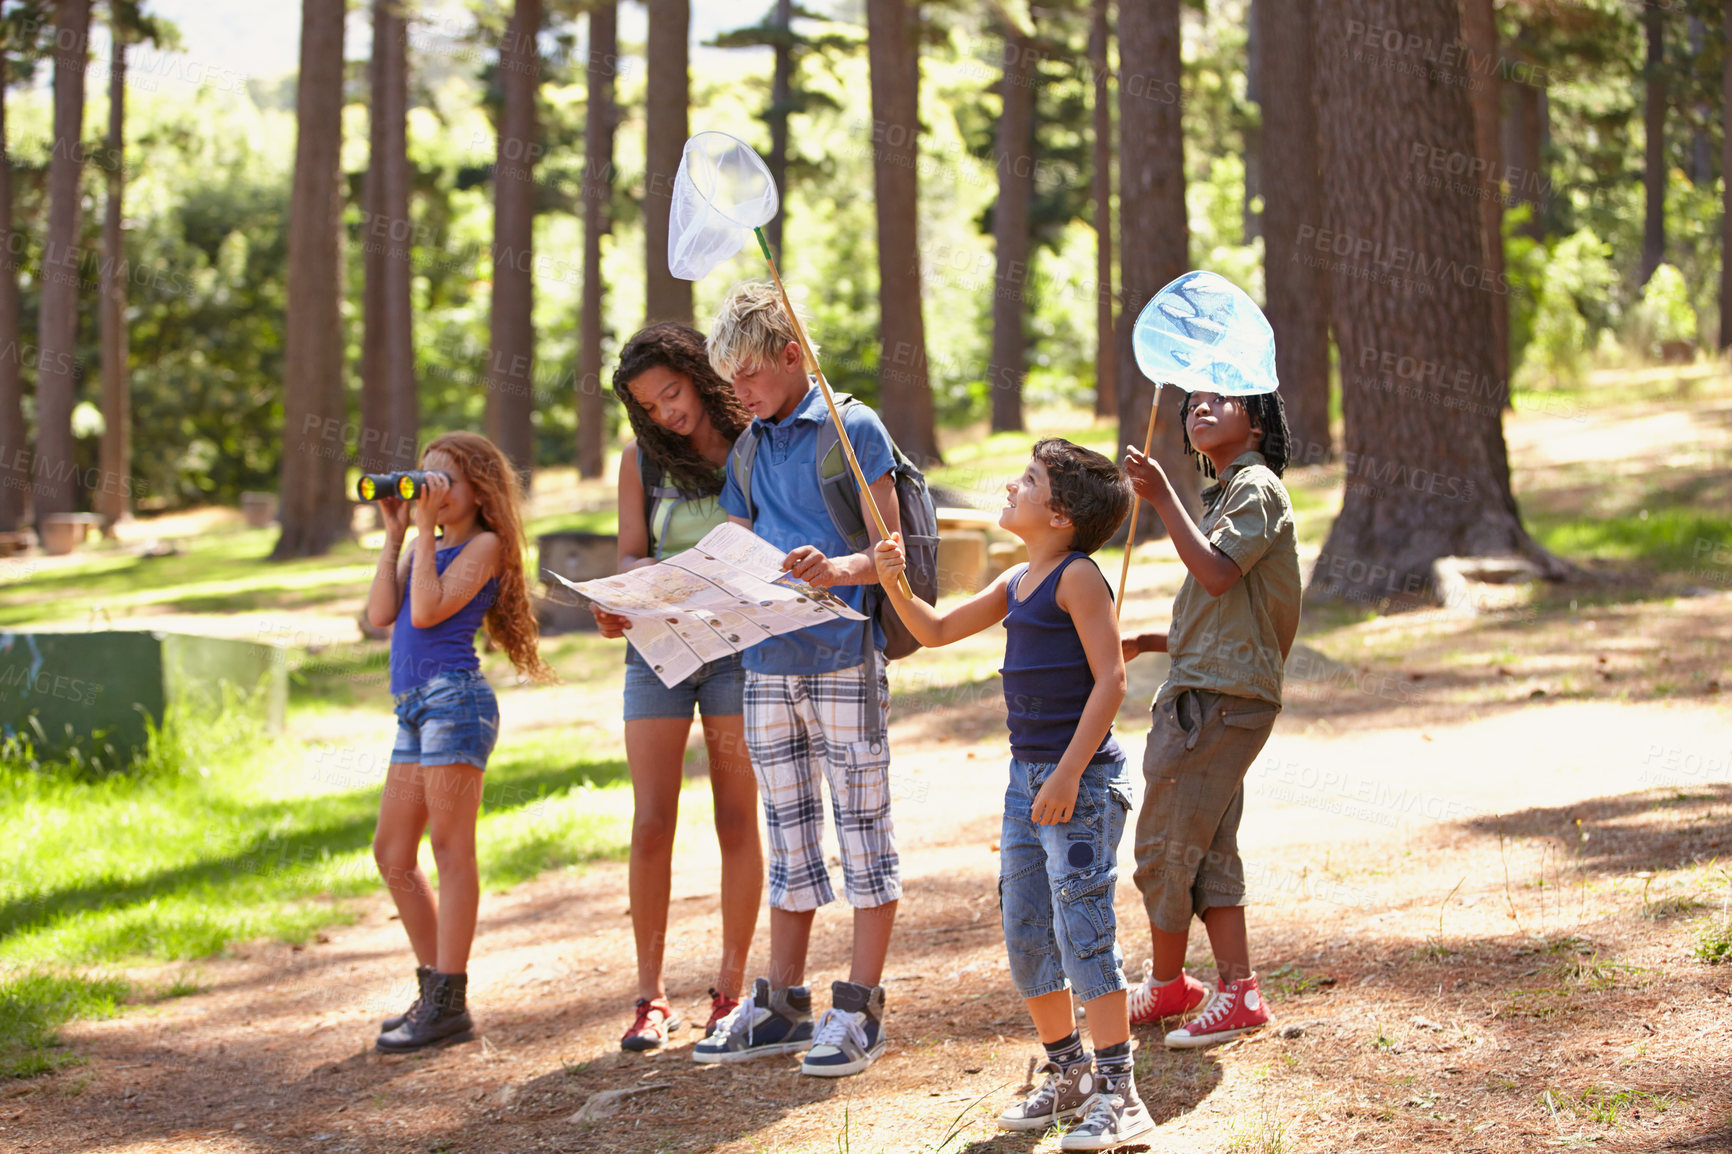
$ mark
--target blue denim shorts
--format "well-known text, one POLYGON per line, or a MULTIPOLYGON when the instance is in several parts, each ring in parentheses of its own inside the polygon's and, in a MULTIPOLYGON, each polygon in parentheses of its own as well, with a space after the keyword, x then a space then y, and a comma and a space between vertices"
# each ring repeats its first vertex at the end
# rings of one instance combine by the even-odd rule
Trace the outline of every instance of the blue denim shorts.
POLYGON ((484 770, 499 733, 499 713, 495 693, 480 671, 457 671, 440 674, 412 690, 395 696, 395 714, 400 721, 391 758, 393 762, 433 765, 468 764, 484 770))
POLYGON ((1117 853, 1130 804, 1130 780, 1123 760, 1087 766, 1081 778, 1070 821, 1038 826, 1031 819, 1033 797, 1056 767, 1011 759, 1001 840, 1000 905, 1012 979, 1022 998, 1035 998, 1070 986, 1084 1002, 1127 988, 1122 954, 1117 941, 1114 901, 1117 877, 1117 853))
POLYGON ((624 721, 667 718, 691 719, 694 706, 706 717, 737 716, 743 712, 744 675, 739 654, 733 654, 711 661, 674 686, 666 686, 634 647, 627 645, 624 696, 624 721))

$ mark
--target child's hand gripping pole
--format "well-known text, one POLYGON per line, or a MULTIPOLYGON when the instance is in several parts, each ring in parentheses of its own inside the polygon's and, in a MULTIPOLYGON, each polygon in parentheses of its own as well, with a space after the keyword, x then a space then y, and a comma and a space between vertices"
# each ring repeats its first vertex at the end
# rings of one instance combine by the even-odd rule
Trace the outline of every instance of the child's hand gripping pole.
MULTIPOLYGON (((761 227, 756 227, 754 232, 801 348, 805 362, 819 382, 826 404, 837 429, 839 442, 877 528, 880 540, 889 539, 890 533, 859 465, 828 384, 785 288, 761 227)), ((914 600, 914 595, 903 573, 898 572, 895 581, 896 587, 908 600, 914 600)))
MULTIPOLYGON (((1133 495, 1133 503, 1117 598, 1115 602, 1115 622, 1122 614, 1122 609, 1128 578, 1131 555, 1134 548, 1141 500, 1133 495)), ((1157 381, 1153 397, 1143 451, 1145 458, 1151 452, 1162 385, 1157 381)))

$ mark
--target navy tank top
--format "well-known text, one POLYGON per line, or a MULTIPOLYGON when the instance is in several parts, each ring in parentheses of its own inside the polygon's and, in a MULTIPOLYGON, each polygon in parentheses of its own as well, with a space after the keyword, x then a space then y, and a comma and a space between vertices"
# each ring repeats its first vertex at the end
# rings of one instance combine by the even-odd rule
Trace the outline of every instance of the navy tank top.
MULTIPOLYGON (((1074 550, 1033 590, 1019 601, 1017 594, 1029 567, 1024 563, 1008 584, 1007 642, 1002 676, 1013 756, 1024 763, 1056 764, 1067 750, 1095 682, 1073 620, 1055 601, 1061 574, 1079 558, 1093 565, 1087 554, 1074 550)), ((1123 761, 1123 754, 1110 730, 1088 764, 1123 761)))
MULTIPOLYGON (((407 591, 392 632, 390 658, 390 689, 393 696, 410 692, 443 673, 479 670, 479 658, 475 651, 474 638, 486 614, 498 598, 498 577, 493 577, 459 610, 435 626, 423 629, 413 626, 407 591)), ((435 550, 435 570, 442 575, 468 542, 435 550)), ((413 581, 413 556, 407 578, 413 581)))

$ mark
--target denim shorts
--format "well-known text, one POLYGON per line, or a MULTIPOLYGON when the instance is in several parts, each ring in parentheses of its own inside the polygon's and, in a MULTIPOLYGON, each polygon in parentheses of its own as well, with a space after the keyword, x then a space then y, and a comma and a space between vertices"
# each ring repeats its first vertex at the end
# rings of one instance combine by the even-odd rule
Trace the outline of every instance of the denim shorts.
POLYGON ((738 716, 743 712, 744 675, 739 654, 733 654, 711 661, 672 687, 666 686, 633 646, 627 645, 624 696, 624 721, 666 718, 691 719, 694 705, 704 717, 738 716))
POLYGON ((469 764, 484 770, 499 733, 499 712, 494 691, 479 670, 443 672, 419 686, 395 697, 395 711, 399 724, 391 758, 393 762, 429 765, 469 764))
POLYGON ((1117 853, 1130 805, 1130 781, 1123 760, 1089 765, 1082 775, 1069 822, 1037 826, 1031 817, 1033 799, 1056 765, 1026 763, 1013 758, 1005 797, 999 883, 1000 903, 1011 977, 1021 997, 1034 998, 1070 987, 1084 1003, 1127 987, 1118 939, 1114 903, 1117 875, 1117 853))

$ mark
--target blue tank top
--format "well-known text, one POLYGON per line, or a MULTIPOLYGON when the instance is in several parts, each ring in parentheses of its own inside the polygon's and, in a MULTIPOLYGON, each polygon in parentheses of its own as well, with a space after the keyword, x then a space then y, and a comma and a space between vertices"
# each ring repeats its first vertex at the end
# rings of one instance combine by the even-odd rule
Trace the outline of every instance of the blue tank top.
MULTIPOLYGON (((1016 594, 1029 566, 1021 565, 1006 590, 1009 608, 1005 621, 1007 640, 1002 676, 1013 756, 1025 763, 1056 764, 1067 750, 1095 682, 1073 620, 1055 601, 1061 574, 1077 559, 1089 560, 1086 553, 1072 552, 1033 590, 1020 602, 1016 594)), ((1090 760, 1090 765, 1123 760, 1123 755, 1110 730, 1090 760)))
MULTIPOLYGON (((498 577, 493 577, 459 610, 435 626, 423 629, 413 625, 407 593, 392 631, 390 658, 390 689, 393 696, 406 693, 447 672, 479 670, 479 659, 475 650, 474 637, 488 611, 498 597, 498 577)), ((442 575, 468 542, 435 550, 436 572, 442 575)), ((413 580, 413 560, 412 556, 407 579, 413 580)))

